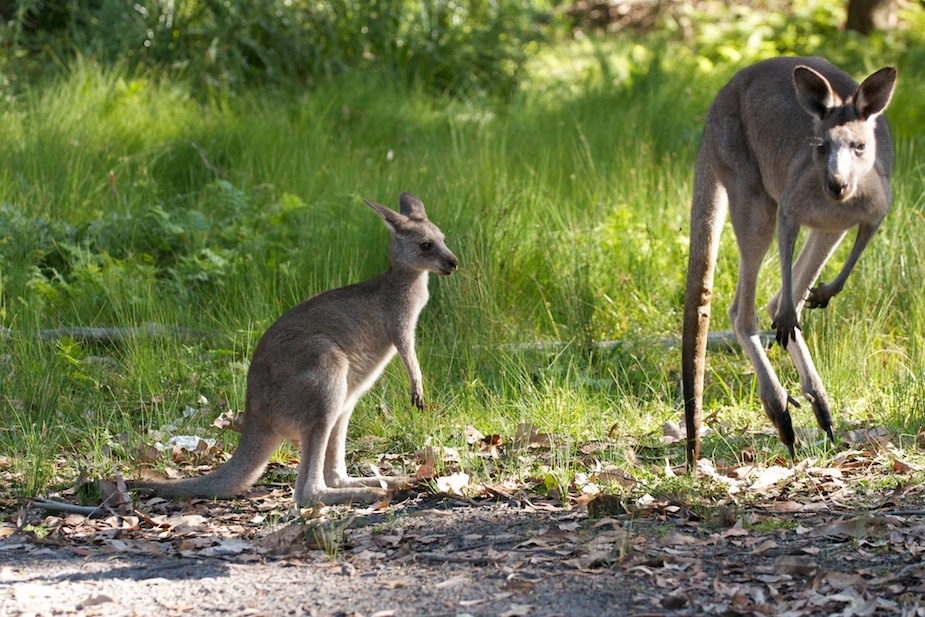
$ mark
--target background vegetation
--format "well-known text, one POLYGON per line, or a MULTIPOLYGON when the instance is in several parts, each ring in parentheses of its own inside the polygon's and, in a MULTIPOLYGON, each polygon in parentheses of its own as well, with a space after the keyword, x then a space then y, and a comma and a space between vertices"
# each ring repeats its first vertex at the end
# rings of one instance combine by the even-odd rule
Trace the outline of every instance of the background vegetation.
MULTIPOLYGON (((175 434, 212 435, 233 444, 235 434, 209 427, 219 411, 242 409, 247 362, 258 337, 281 313, 312 293, 376 275, 386 267, 386 230, 362 202, 363 196, 394 206, 400 190, 418 193, 462 262, 458 276, 431 281, 432 297, 417 331, 429 408, 422 413, 407 405, 407 379, 397 362, 357 408, 350 435, 379 437, 378 452, 407 452, 428 445, 460 447, 469 473, 492 473, 494 463, 466 454, 465 426, 510 439, 521 421, 555 434, 560 448, 543 461, 509 462, 516 473, 572 474, 598 462, 634 468, 643 477, 684 459, 681 444, 663 444, 661 426, 680 414, 679 351, 668 343, 680 333, 692 169, 705 112, 717 89, 741 66, 777 54, 823 54, 859 78, 887 63, 899 66, 900 85, 889 111, 897 153, 894 209, 845 290, 828 309, 804 314, 803 328, 834 402, 839 433, 860 424, 886 426, 903 447, 917 448, 925 421, 923 168, 917 161, 925 136, 925 18, 918 3, 902 4, 902 28, 866 38, 842 31, 843 3, 819 0, 739 6, 713 2, 673 4, 610 33, 592 29, 579 13, 543 0, 500 2, 260 2, 200 0, 53 3, 36 0, 5 4, 0 101, 0 472, 26 497, 73 482, 79 471, 102 476, 138 468, 144 446, 175 434), (135 337, 105 348, 68 336, 47 340, 34 334, 48 328, 138 326, 150 323, 194 329, 194 336, 135 337), (575 453, 590 440, 606 446, 591 464, 575 453)), ((762 415, 748 361, 737 350, 711 354, 707 401, 714 433, 704 454, 715 459, 755 456, 766 463, 785 453, 762 415)), ((726 329, 736 265, 732 232, 723 241, 712 329, 726 329)), ((759 297, 769 299, 779 279, 776 256, 768 258, 759 297)), ((791 389, 798 387, 788 360, 775 349, 771 355, 791 389)), ((833 455, 810 430, 803 455, 833 455)), ((810 410, 802 409, 795 424, 815 427, 810 410)), ((356 464, 371 456, 357 444, 356 464)))

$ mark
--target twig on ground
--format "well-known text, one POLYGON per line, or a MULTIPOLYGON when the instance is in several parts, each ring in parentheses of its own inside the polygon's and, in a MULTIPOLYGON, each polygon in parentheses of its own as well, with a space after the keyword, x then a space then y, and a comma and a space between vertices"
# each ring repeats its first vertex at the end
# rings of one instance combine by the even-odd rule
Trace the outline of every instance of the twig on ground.
POLYGON ((422 552, 420 553, 415 553, 414 556, 421 559, 449 563, 458 563, 478 566, 485 565, 492 565, 506 560, 506 556, 502 555, 497 557, 487 556, 482 556, 472 557, 456 555, 451 555, 429 552, 422 552))
MULTIPOLYGON (((116 347, 134 339, 149 338, 174 337, 182 340, 201 339, 206 338, 210 333, 199 329, 153 323, 148 323, 138 327, 66 327, 38 330, 28 334, 34 338, 53 341, 63 338, 70 338, 80 343, 116 347)), ((14 331, 5 327, 0 329, 0 337, 14 337, 14 331)))
POLYGON ((63 512, 71 514, 79 514, 91 518, 102 516, 109 516, 115 514, 110 508, 101 506, 82 506, 40 498, 35 498, 29 501, 35 507, 48 510, 63 512))

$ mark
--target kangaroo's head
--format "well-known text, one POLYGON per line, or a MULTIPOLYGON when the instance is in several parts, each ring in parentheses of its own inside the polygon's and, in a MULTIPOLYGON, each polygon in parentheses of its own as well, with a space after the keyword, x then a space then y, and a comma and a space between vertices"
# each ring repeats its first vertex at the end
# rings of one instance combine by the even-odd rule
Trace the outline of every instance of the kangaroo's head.
POLYGON ((405 192, 400 195, 398 212, 369 200, 364 201, 377 212, 391 232, 389 251, 390 264, 393 269, 409 270, 421 272, 429 271, 441 275, 448 276, 458 268, 458 258, 446 247, 444 235, 438 227, 428 220, 423 204, 415 195, 405 192))
POLYGON ((878 119, 889 103, 894 90, 897 73, 894 67, 883 68, 869 76, 851 95, 843 99, 822 74, 806 66, 797 66, 793 73, 793 82, 799 103, 814 119, 815 134, 812 146, 815 166, 820 171, 824 194, 836 201, 845 201, 855 196, 859 183, 874 167, 878 153, 875 130, 878 119))

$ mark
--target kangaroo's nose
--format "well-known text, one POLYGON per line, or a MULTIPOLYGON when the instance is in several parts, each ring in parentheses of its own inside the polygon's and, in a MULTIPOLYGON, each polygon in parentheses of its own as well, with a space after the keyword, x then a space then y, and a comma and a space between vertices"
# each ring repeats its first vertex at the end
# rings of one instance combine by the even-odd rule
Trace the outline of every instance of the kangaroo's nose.
POLYGON ((827 182, 827 190, 832 197, 837 200, 842 200, 849 196, 848 191, 849 182, 841 176, 831 176, 827 182))
POLYGON ((457 270, 458 266, 458 259, 454 256, 447 260, 448 266, 449 271, 452 272, 457 270))

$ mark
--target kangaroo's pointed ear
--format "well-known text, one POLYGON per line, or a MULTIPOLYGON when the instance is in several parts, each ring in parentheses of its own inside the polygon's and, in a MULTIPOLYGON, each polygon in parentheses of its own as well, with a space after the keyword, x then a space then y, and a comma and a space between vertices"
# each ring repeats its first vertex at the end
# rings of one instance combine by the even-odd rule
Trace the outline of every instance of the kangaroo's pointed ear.
POLYGON ((399 211, 410 219, 415 220, 427 220, 424 205, 418 197, 411 193, 404 192, 399 195, 399 211))
POLYGON ((809 113, 821 120, 829 110, 837 104, 838 98, 827 79, 818 72, 804 65, 800 65, 793 70, 793 82, 797 98, 801 106, 809 113))
POLYGON ((404 217, 400 214, 383 205, 374 202, 364 198, 365 203, 377 212, 391 232, 395 232, 404 217))
POLYGON ((859 87, 854 98, 854 104, 859 116, 866 120, 883 112, 888 105, 894 92, 897 75, 897 70, 893 67, 884 67, 866 78, 859 87))

